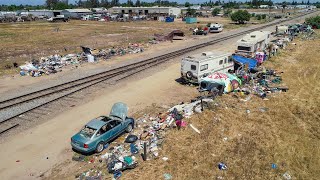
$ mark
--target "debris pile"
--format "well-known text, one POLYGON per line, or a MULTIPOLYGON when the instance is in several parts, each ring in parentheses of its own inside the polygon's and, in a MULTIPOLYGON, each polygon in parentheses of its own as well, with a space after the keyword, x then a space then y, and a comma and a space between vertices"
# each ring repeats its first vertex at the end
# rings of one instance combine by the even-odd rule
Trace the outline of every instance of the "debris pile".
MULTIPOLYGON (((174 129, 187 128, 187 123, 185 119, 189 118, 193 113, 202 112, 201 101, 202 101, 204 107, 208 106, 208 103, 213 103, 212 99, 193 100, 191 103, 182 103, 171 108, 165 113, 160 113, 154 116, 146 114, 139 118, 135 122, 135 130, 124 138, 120 137, 116 140, 124 142, 112 142, 109 147, 107 146, 104 154, 96 155, 93 159, 86 161, 89 163, 97 163, 94 164, 97 169, 106 168, 107 172, 111 174, 114 179, 117 179, 121 177, 123 171, 133 169, 137 167, 139 163, 143 163, 143 161, 161 158, 164 162, 170 160, 170 157, 168 157, 161 155, 160 151, 166 135, 166 132, 170 129, 174 129), (101 163, 101 167, 97 166, 101 163)), ((98 175, 103 176, 98 170, 91 170, 83 172, 80 177, 87 177, 92 178, 98 175)), ((79 155, 81 156, 72 159, 76 161, 85 161, 86 156, 79 155)), ((191 124, 188 125, 197 133, 201 131, 191 124)), ((170 174, 164 175, 169 178, 170 174)))
POLYGON ((28 75, 32 77, 38 77, 44 75, 48 75, 56 73, 62 71, 63 67, 70 65, 75 65, 76 69, 80 64, 88 62, 91 63, 96 62, 100 59, 106 60, 113 56, 119 56, 127 54, 141 53, 144 52, 144 45, 136 43, 130 43, 127 48, 121 47, 115 47, 108 49, 103 49, 99 50, 81 46, 83 53, 74 54, 60 55, 57 54, 45 57, 42 57, 38 60, 35 59, 30 62, 26 62, 25 65, 20 65, 20 75, 23 76, 28 75))

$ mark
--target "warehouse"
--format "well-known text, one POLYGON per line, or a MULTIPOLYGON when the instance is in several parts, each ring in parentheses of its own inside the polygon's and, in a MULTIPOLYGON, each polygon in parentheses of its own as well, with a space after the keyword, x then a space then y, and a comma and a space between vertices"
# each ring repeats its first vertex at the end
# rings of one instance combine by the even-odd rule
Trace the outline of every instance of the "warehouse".
POLYGON ((83 16, 85 15, 89 15, 93 13, 91 10, 87 9, 66 9, 62 11, 61 14, 62 15, 64 15, 66 17, 79 19, 83 16))
POLYGON ((181 15, 181 10, 180 8, 170 7, 113 7, 108 10, 110 14, 129 14, 144 15, 148 15, 157 14, 163 16, 169 16, 180 17, 181 15))

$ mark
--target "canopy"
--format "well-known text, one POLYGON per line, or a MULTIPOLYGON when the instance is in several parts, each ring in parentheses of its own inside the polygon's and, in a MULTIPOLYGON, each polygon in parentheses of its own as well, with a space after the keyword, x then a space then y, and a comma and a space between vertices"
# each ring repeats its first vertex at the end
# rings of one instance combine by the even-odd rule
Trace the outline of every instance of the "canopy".
POLYGON ((244 65, 247 64, 249 64, 249 68, 250 70, 256 67, 257 65, 257 61, 254 59, 246 58, 242 56, 236 55, 231 56, 233 57, 234 61, 235 61, 244 65))

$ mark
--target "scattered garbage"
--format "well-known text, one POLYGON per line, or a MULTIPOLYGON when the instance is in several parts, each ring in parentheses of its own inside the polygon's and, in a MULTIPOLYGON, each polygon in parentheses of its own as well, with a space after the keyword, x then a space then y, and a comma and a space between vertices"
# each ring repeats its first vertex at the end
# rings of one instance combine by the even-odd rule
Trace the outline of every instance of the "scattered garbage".
POLYGON ((28 75, 32 77, 38 77, 40 76, 54 74, 62 71, 64 66, 75 66, 76 68, 80 65, 84 63, 92 63, 96 62, 100 59, 105 60, 109 59, 113 56, 119 56, 127 54, 140 53, 144 52, 144 44, 133 43, 129 43, 128 47, 113 47, 109 49, 92 49, 88 47, 81 46, 83 53, 60 55, 56 54, 45 57, 41 57, 40 59, 34 59, 24 65, 19 66, 20 70, 19 74, 22 76, 28 75))
POLYGON ((162 160, 166 161, 170 158, 167 157, 163 157, 162 160))
POLYGON ((293 179, 292 178, 291 175, 287 172, 286 171, 283 175, 284 179, 289 180, 293 179))
POLYGON ((121 171, 115 171, 114 173, 114 177, 113 175, 114 179, 117 179, 115 180, 119 179, 122 175, 121 171))
POLYGON ((227 167, 224 163, 220 162, 218 165, 218 168, 221 170, 226 170, 227 168, 227 167))
POLYGON ((271 169, 276 169, 277 167, 277 165, 273 163, 272 163, 271 167, 273 168, 271 169))
POLYGON ((133 143, 138 140, 138 137, 135 135, 128 135, 126 139, 125 140, 126 143, 133 143))
POLYGON ((164 174, 164 179, 167 180, 171 180, 172 179, 172 175, 171 175, 167 173, 164 174))
POLYGON ((190 123, 190 127, 195 131, 200 134, 200 131, 195 127, 191 124, 190 123))

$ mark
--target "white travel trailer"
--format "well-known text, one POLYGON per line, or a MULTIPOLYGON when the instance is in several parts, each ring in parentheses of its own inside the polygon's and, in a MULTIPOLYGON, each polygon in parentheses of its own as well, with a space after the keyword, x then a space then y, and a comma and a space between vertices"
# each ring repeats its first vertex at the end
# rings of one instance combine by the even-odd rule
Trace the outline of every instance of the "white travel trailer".
POLYGON ((231 53, 221 52, 202 52, 204 53, 194 55, 192 56, 184 57, 181 62, 181 78, 186 81, 192 83, 199 83, 200 79, 201 78, 206 76, 214 72, 226 72, 233 71, 234 69, 234 63, 232 59, 232 55, 231 53))
POLYGON ((209 28, 209 32, 212 33, 218 33, 223 31, 223 25, 222 24, 214 23, 216 24, 211 24, 209 28))
POLYGON ((237 41, 237 48, 236 53, 237 55, 241 55, 247 57, 254 57, 256 52, 265 50, 270 42, 271 34, 269 31, 255 31, 251 33, 246 35, 241 39, 237 41))

